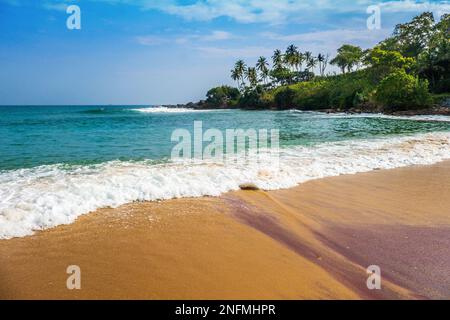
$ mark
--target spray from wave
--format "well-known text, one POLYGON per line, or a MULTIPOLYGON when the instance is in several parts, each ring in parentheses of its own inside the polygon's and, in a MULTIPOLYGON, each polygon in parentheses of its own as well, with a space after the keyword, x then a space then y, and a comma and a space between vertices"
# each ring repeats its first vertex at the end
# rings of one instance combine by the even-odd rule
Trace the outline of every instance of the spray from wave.
POLYGON ((315 117, 331 119, 335 118, 340 119, 365 118, 384 119, 399 120, 422 121, 450 122, 450 116, 442 115, 423 115, 405 116, 401 116, 389 115, 378 113, 360 113, 356 114, 344 113, 331 113, 331 114, 312 111, 304 111, 292 109, 290 112, 295 113, 306 113, 311 116, 315 117))
POLYGON ((96 165, 86 166, 49 165, 33 168, 0 172, 0 240, 31 235, 35 231, 71 223, 79 216, 103 207, 116 207, 134 201, 148 201, 184 197, 217 196, 225 192, 239 189, 240 184, 251 183, 265 190, 288 188, 309 180, 332 176, 414 165, 424 165, 431 164, 450 158, 450 133, 444 132, 383 139, 360 140, 326 143, 310 147, 299 146, 279 149, 279 166, 276 170, 273 166, 272 155, 266 158, 258 156, 259 162, 253 164, 251 159, 245 163, 218 163, 191 161, 156 164, 147 161, 135 162, 112 161, 96 165))
POLYGON ((192 113, 209 112, 216 111, 214 110, 199 110, 187 108, 178 108, 172 107, 174 108, 159 106, 161 107, 153 107, 143 108, 131 109, 129 110, 144 113, 192 113))

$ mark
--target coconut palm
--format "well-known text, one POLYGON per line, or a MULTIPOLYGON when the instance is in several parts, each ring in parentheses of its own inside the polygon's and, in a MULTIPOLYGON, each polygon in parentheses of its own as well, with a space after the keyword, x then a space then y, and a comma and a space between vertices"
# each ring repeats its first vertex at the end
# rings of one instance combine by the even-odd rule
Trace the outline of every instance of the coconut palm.
POLYGON ((297 51, 294 56, 293 58, 294 66, 297 72, 301 71, 302 64, 304 60, 304 56, 301 52, 297 51))
POLYGON ((241 85, 244 86, 245 84, 244 76, 247 68, 245 63, 243 60, 239 60, 235 63, 235 67, 233 71, 235 72, 235 74, 240 81, 241 79, 241 85))
POLYGON ((236 69, 232 69, 231 72, 231 78, 235 81, 237 81, 238 85, 239 88, 240 86, 240 76, 236 69))
POLYGON ((317 65, 317 59, 312 56, 311 56, 309 60, 307 62, 307 69, 310 70, 314 71, 314 69, 317 65))
POLYGON ((297 56, 298 51, 296 46, 292 44, 293 45, 288 46, 285 52, 284 58, 284 62, 290 67, 295 67, 298 62, 297 60, 298 56, 298 54, 297 56))
MULTIPOLYGON (((306 63, 307 66, 308 65, 310 60, 311 60, 313 56, 311 52, 310 51, 306 51, 304 55, 304 59, 306 63)), ((309 68, 306 66, 307 70, 309 68)))
POLYGON ((246 77, 252 87, 255 87, 258 83, 257 73, 256 68, 252 67, 248 67, 246 71, 246 77))
POLYGON ((329 56, 330 55, 326 55, 326 56, 320 53, 319 52, 317 59, 317 60, 319 64, 319 72, 321 76, 324 76, 326 67, 327 67, 329 56))
POLYGON ((269 69, 268 67, 269 65, 266 58, 262 56, 258 59, 256 66, 256 68, 261 74, 261 76, 264 82, 265 84, 267 79, 269 75, 269 69))
POLYGON ((304 57, 306 64, 306 70, 309 71, 314 68, 317 64, 317 62, 316 60, 310 51, 306 51, 304 55, 304 57))
POLYGON ((275 50, 273 55, 272 57, 273 65, 274 69, 281 67, 282 67, 283 63, 283 56, 280 50, 278 49, 276 50, 275 50))
POLYGON ((318 67, 319 65, 319 71, 320 75, 324 75, 322 73, 322 63, 324 62, 325 56, 320 53, 319 53, 317 57, 318 67))

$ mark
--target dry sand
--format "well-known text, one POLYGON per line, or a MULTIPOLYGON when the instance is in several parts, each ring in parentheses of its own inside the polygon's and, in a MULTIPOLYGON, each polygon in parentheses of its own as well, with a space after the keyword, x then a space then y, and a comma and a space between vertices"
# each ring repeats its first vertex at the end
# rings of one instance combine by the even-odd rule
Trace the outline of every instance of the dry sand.
POLYGON ((300 299, 377 299, 450 298, 450 162, 444 162, 437 165, 405 168, 329 178, 308 182, 295 188, 270 192, 256 191, 232 192, 216 198, 180 199, 158 202, 129 204, 116 209, 103 209, 80 218, 73 224, 39 232, 32 236, 0 241, 0 299, 74 299, 78 298, 95 299, 300 299), (81 290, 67 290, 66 285, 66 267, 77 264, 81 269, 81 290), (369 290, 366 285, 368 265, 379 265, 382 273, 382 290, 369 290))

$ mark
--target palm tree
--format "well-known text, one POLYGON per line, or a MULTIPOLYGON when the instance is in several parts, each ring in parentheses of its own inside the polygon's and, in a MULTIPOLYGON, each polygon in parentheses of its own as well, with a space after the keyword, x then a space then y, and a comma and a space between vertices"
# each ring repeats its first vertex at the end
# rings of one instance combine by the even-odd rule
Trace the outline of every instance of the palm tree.
POLYGON ((246 71, 246 77, 252 87, 254 87, 258 84, 258 80, 257 75, 256 68, 252 67, 248 67, 246 71))
POLYGON ((306 51, 304 55, 304 59, 306 63, 306 69, 309 70, 308 64, 309 66, 310 60, 311 60, 313 56, 311 52, 310 51, 306 51))
POLYGON ((329 57, 328 53, 326 56, 322 54, 319 54, 318 58, 319 62, 319 69, 321 76, 324 76, 325 74, 325 70, 328 64, 329 57))
POLYGON ((273 55, 272 58, 274 70, 275 69, 279 67, 282 67, 283 61, 283 56, 280 50, 278 49, 276 50, 275 50, 273 55))
POLYGON ((244 86, 245 83, 244 76, 247 68, 245 63, 243 60, 238 60, 235 64, 235 66, 234 70, 237 76, 241 81, 241 85, 244 86))
POLYGON ((312 70, 313 73, 314 71, 315 66, 316 68, 317 63, 317 59, 312 56, 309 60, 308 59, 307 66, 308 70, 312 70))
POLYGON ((236 68, 231 70, 231 78, 235 81, 237 81, 238 85, 239 88, 240 86, 240 81, 239 83, 240 77, 239 73, 238 73, 236 68))
POLYGON ((324 62, 325 58, 325 56, 320 53, 319 53, 317 57, 317 61, 319 65, 319 72, 321 76, 323 76, 322 69, 322 63, 324 62))
POLYGON ((297 64, 297 60, 298 54, 297 56, 298 51, 296 46, 292 44, 293 45, 288 46, 285 53, 284 57, 284 61, 288 66, 293 67, 297 64))
POLYGON ((256 66, 256 68, 260 73, 265 84, 268 77, 269 73, 269 69, 268 67, 269 65, 266 58, 262 56, 258 59, 256 66))
POLYGON ((304 56, 301 52, 297 51, 295 54, 293 59, 294 63, 294 67, 295 67, 297 72, 300 71, 301 71, 302 64, 304 60, 304 56))

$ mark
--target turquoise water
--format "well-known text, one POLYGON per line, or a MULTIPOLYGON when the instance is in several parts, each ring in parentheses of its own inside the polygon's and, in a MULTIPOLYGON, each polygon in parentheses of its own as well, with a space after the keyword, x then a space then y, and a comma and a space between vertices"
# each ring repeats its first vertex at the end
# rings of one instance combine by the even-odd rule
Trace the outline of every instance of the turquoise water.
POLYGON ((312 179, 413 165, 426 165, 450 159, 450 123, 448 117, 423 117, 401 118, 378 115, 357 115, 331 114, 291 111, 248 111, 230 110, 212 111, 172 110, 139 106, 31 106, 15 107, 1 106, 0 114, 0 239, 27 236, 36 231, 74 222, 80 216, 104 207, 115 207, 135 201, 150 201, 184 197, 218 196, 231 190, 238 190, 243 183, 251 183, 265 190, 288 188, 312 179), (280 148, 248 157, 246 161, 208 161, 174 160, 169 157, 176 142, 170 142, 174 129, 186 129, 193 133, 194 121, 202 121, 204 130, 211 128, 221 129, 224 135, 226 129, 280 129, 280 148))
POLYGON ((0 170, 27 168, 51 164, 92 164, 115 160, 141 160, 145 159, 160 160, 167 159, 174 144, 170 139, 173 130, 180 128, 192 130, 194 121, 203 121, 204 129, 217 128, 222 130, 236 128, 251 128, 280 129, 280 146, 311 145, 325 142, 388 136, 450 130, 450 122, 440 121, 421 121, 363 116, 329 115, 314 113, 304 113, 289 111, 221 111, 182 113, 153 113, 141 112, 134 110, 145 106, 0 106, 0 170))

